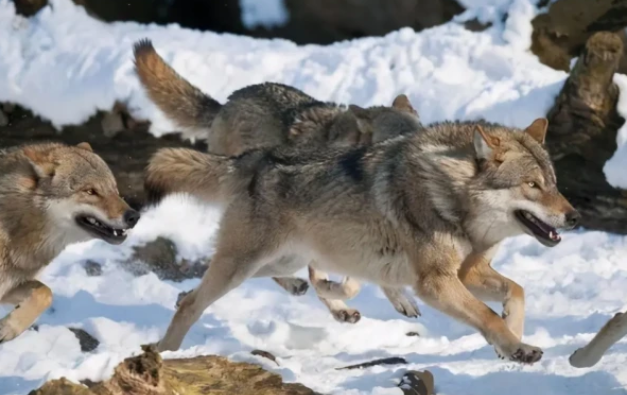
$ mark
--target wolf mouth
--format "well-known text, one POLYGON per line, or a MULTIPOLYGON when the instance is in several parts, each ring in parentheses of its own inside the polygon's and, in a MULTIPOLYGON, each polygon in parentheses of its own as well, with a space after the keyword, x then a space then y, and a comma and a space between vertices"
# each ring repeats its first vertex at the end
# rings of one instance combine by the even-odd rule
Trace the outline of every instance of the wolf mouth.
POLYGON ((78 225, 93 236, 104 240, 111 244, 120 244, 126 240, 128 229, 117 229, 110 226, 89 215, 80 215, 75 218, 78 225))
POLYGON ((521 225, 527 230, 539 241, 546 246, 552 247, 558 244, 562 239, 555 228, 547 224, 529 212, 524 210, 516 210, 514 214, 521 225))

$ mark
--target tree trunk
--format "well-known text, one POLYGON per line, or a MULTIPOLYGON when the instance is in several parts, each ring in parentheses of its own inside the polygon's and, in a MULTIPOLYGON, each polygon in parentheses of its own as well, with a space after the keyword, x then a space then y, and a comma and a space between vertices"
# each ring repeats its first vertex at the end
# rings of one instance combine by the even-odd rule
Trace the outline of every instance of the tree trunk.
POLYGON ((616 112, 619 91, 613 82, 613 76, 617 69, 623 52, 623 43, 618 35, 607 32, 601 32, 593 35, 587 42, 583 51, 548 115, 549 129, 547 136, 547 146, 554 161, 560 190, 583 215, 582 226, 587 228, 627 234, 627 196, 624 191, 614 188, 607 183, 603 170, 604 163, 613 155, 617 148, 616 139, 617 132, 624 121, 616 112))
POLYGON ((162 360, 160 356, 152 347, 144 346, 144 354, 126 359, 116 367, 113 377, 106 381, 98 383, 86 382, 86 386, 75 384, 63 378, 48 382, 38 389, 33 391, 28 395, 176 395, 180 394, 193 395, 221 395, 228 394, 251 395, 318 395, 314 391, 300 384, 284 384, 280 376, 269 372, 256 365, 245 363, 230 362, 226 358, 217 356, 202 356, 193 358, 162 360))

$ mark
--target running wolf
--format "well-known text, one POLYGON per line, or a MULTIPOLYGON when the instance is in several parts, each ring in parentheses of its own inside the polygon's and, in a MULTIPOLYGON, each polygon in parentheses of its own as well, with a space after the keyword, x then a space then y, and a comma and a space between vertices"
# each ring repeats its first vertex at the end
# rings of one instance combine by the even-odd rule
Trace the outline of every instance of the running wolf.
POLYGON ((423 301, 446 314, 477 329, 496 350, 499 356, 523 363, 532 363, 541 359, 542 350, 521 342, 524 325, 524 295, 522 287, 494 270, 490 264, 500 242, 508 237, 529 234, 546 246, 555 246, 562 240, 556 228, 573 228, 578 222, 580 215, 557 190, 555 173, 548 154, 543 147, 548 121, 539 118, 523 131, 483 122, 441 123, 420 132, 399 137, 366 147, 301 151, 282 148, 250 151, 236 158, 166 148, 157 152, 148 166, 146 185, 153 193, 162 194, 172 190, 185 191, 226 206, 218 234, 215 256, 199 287, 183 298, 158 348, 162 350, 177 350, 192 325, 207 307, 250 277, 290 275, 310 262, 314 267, 390 287, 411 286, 423 301), (165 166, 186 167, 187 177, 163 177, 160 171, 165 166), (502 318, 481 301, 503 302, 502 318), (291 254, 296 258, 289 260, 277 259, 291 254))
POLYGON ((0 343, 14 339, 34 323, 37 318, 52 304, 52 292, 48 287, 35 279, 36 275, 69 244, 97 238, 112 244, 120 244, 126 239, 128 230, 138 222, 140 214, 129 207, 119 195, 115 180, 110 170, 103 160, 93 152, 88 143, 69 146, 53 143, 43 143, 0 150, 0 303, 14 305, 15 309, 0 321, 0 343))
MULTIPOLYGON (((179 127, 195 136, 202 136, 208 140, 209 152, 229 156, 236 156, 252 149, 269 148, 279 146, 298 146, 313 149, 330 145, 361 146, 413 132, 422 128, 418 115, 405 95, 398 95, 391 107, 372 107, 365 109, 355 105, 345 106, 321 102, 297 89, 282 84, 270 83, 248 86, 233 93, 223 106, 183 78, 160 57, 149 40, 141 40, 135 44, 134 52, 137 75, 152 101, 179 127)), ((355 279, 346 278, 340 283, 329 281, 326 273, 309 267, 309 277, 320 299, 329 309, 335 319, 341 322, 356 323, 361 316, 358 310, 349 308, 343 300, 352 298, 360 291, 360 284, 355 279)), ((398 312, 408 317, 417 317, 420 313, 415 301, 401 288, 383 288, 384 293, 398 312)), ((302 295, 307 291, 308 283, 295 277, 277 278, 273 280, 293 295, 302 295)), ((184 177, 184 173, 172 173, 172 177, 184 177)))

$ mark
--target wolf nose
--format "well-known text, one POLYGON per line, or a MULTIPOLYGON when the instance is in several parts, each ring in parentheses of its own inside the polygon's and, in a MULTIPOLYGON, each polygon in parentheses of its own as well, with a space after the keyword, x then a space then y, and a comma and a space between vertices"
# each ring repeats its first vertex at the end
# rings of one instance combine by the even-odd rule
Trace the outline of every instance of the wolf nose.
POLYGON ((565 215, 565 221, 567 226, 572 229, 573 228, 578 225, 579 222, 581 218, 581 215, 576 210, 572 210, 574 211, 571 211, 565 215))
POLYGON ((124 214, 124 220, 128 225, 128 226, 132 228, 136 225, 140 218, 140 213, 132 209, 128 209, 124 214))

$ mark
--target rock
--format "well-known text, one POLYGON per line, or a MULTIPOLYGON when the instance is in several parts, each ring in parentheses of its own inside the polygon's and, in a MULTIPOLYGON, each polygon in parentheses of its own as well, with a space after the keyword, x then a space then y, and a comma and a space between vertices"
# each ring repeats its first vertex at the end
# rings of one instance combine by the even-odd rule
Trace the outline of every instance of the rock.
POLYGON ((227 394, 250 395, 319 395, 310 389, 300 384, 284 384, 280 376, 266 371, 258 366, 246 363, 234 363, 223 357, 215 356, 204 356, 186 359, 171 359, 163 361, 157 352, 151 346, 143 346, 144 354, 126 359, 116 367, 112 378, 104 382, 96 383, 90 382, 88 387, 70 382, 63 378, 45 383, 40 389, 33 391, 28 395, 173 395, 177 394, 194 395, 223 395, 227 394))
POLYGON ((340 368, 336 368, 336 370, 344 370, 357 369, 368 368, 373 366, 384 365, 407 364, 407 362, 404 358, 398 357, 391 357, 389 358, 385 358, 372 361, 340 368))
POLYGON ((402 378, 399 386, 405 395, 435 395, 434 380, 433 376, 430 371, 424 370, 426 371, 408 371, 402 378))
POLYGON ((7 115, 1 110, 0 111, 0 127, 3 127, 8 125, 9 123, 9 119, 7 115))
POLYGON ((60 379, 51 381, 46 383, 40 388, 36 390, 29 392, 29 395, 95 395, 89 389, 81 385, 78 385, 70 381, 65 378, 60 379))
POLYGON ((250 352, 252 355, 259 356, 266 358, 276 363, 278 367, 279 366, 280 366, 274 355, 269 352, 261 350, 254 350, 250 352))
POLYGON ((384 35, 407 26, 417 31, 447 22, 465 9, 455 0, 284 0, 286 10, 290 17, 283 26, 247 28, 242 21, 242 11, 239 0, 204 1, 194 0, 135 0, 131 2, 127 0, 74 0, 75 4, 83 5, 89 14, 103 21, 131 21, 164 24, 176 23, 187 28, 247 35, 255 37, 288 39, 299 44, 317 43, 322 44, 368 36, 384 35))
POLYGON ((588 229, 595 229, 627 235, 627 192, 614 188, 606 181, 603 169, 606 162, 616 151, 617 145, 616 141, 617 131, 625 121, 616 112, 619 90, 612 80, 623 54, 623 42, 617 34, 602 32, 594 35, 587 41, 586 46, 548 114, 549 124, 546 140, 546 144, 555 166, 558 188, 582 215, 581 226, 588 229))
POLYGON ((177 261, 177 252, 176 245, 170 240, 163 237, 158 237, 157 239, 142 246, 135 246, 133 255, 123 265, 137 275, 141 275, 145 274, 149 271, 153 271, 161 280, 181 281, 188 279, 202 277, 208 266, 201 262, 191 262, 188 260, 177 261))
POLYGON ((102 268, 101 264, 91 260, 87 260, 83 265, 84 268, 88 276, 93 277, 102 275, 102 268))
POLYGON ((79 328, 67 328, 73 332, 79 341, 81 348, 81 352, 90 352, 95 350, 99 345, 99 341, 83 329, 79 328))
POLYGON ((413 337, 420 337, 420 334, 418 332, 412 331, 407 333, 406 332, 406 336, 413 337))
MULTIPOLYGON (((555 69, 569 71, 571 58, 578 56, 584 48, 586 41, 594 34, 601 31, 618 32, 625 39, 624 29, 627 25, 627 1, 618 0, 595 0, 594 7, 590 7, 590 0, 558 0, 551 3, 546 13, 537 15, 532 22, 533 28, 531 51, 537 55, 541 62, 555 69)), ((621 58, 620 72, 627 71, 627 57, 623 54, 621 58)))
POLYGON ((6 114, 10 114, 14 112, 16 107, 15 104, 11 103, 3 103, 2 107, 2 111, 6 114))
POLYGON ((40 11, 44 7, 48 5, 48 0, 13 0, 16 10, 17 14, 25 17, 29 17, 34 15, 40 11))

